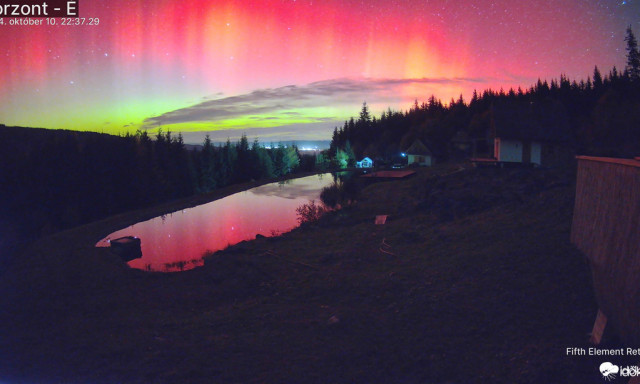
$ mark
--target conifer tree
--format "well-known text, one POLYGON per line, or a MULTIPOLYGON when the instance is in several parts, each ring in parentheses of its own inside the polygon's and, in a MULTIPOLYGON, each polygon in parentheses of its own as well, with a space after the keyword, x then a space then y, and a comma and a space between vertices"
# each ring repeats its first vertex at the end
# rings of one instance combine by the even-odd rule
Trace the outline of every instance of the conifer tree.
POLYGON ((199 181, 199 192, 208 192, 216 188, 215 161, 215 150, 208 134, 207 134, 203 143, 202 151, 199 153, 200 157, 200 163, 199 168, 200 172, 199 181))
POLYGON ((628 73, 631 80, 636 81, 640 79, 640 54, 638 50, 638 46, 637 41, 630 26, 626 30, 627 35, 625 38, 627 45, 626 49, 627 51, 627 65, 625 69, 628 73))
POLYGON ((300 162, 299 155, 296 147, 292 145, 285 147, 283 154, 283 166, 281 174, 285 175, 294 171, 298 166, 300 162))
POLYGON ((344 151, 346 156, 347 166, 351 167, 355 166, 356 160, 354 152, 351 146, 350 141, 346 141, 344 151))
POLYGON ((369 122, 371 121, 371 117, 368 106, 367 106, 366 102, 363 102, 363 105, 360 113, 359 120, 359 121, 368 123, 369 122))
POLYGON ((594 71, 593 80, 594 88, 596 89, 600 89, 603 85, 603 81, 602 76, 597 66, 595 66, 594 71))
POLYGON ((329 153, 331 157, 335 157, 337 147, 339 146, 339 136, 338 129, 339 128, 335 127, 332 136, 331 143, 330 141, 329 153))

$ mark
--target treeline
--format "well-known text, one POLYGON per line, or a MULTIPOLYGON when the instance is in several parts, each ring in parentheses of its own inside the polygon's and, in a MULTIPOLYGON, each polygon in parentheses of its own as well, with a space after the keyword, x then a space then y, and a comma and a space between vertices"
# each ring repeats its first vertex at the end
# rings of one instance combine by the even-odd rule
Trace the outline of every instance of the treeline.
MULTIPOLYGON (((206 192, 235 183, 285 175, 302 168, 313 169, 314 159, 300 156, 295 146, 278 146, 272 149, 263 148, 256 140, 250 147, 245 136, 236 143, 227 142, 218 146, 206 139, 201 150, 187 150, 181 136, 161 131, 152 136, 143 131, 121 137, 95 133, 0 126, 0 198, 2 202, 0 213, 0 227, 33 238, 128 210, 144 207, 197 193, 206 192)), ((0 250, 12 241, 9 235, 0 241, 0 250)))
MULTIPOLYGON (((193 161, 190 171, 193 181, 194 190, 199 193, 206 192, 231 184, 254 180, 283 176, 295 171, 300 165, 300 155, 297 148, 292 145, 287 146, 279 145, 268 149, 260 145, 256 138, 250 147, 247 138, 244 134, 236 144, 232 144, 229 140, 222 146, 214 146, 207 135, 203 144, 203 150, 192 153, 193 161)), ((304 160, 305 170, 313 170, 308 160, 304 160)))
POLYGON ((468 103, 461 96, 446 105, 434 96, 420 104, 416 101, 408 111, 401 112, 388 109, 378 118, 372 116, 365 102, 358 117, 345 121, 343 126, 334 129, 328 157, 339 163, 351 150, 358 159, 365 156, 382 161, 392 161, 418 138, 427 144, 438 158, 446 159, 458 156, 452 143, 455 138, 467 138, 476 142, 487 151, 491 145, 488 139, 491 133, 491 107, 497 103, 542 103, 558 105, 565 111, 569 122, 567 127, 573 140, 571 144, 578 154, 621 157, 640 156, 640 58, 635 37, 632 31, 627 29, 627 39, 628 64, 622 73, 615 67, 603 75, 596 65, 592 77, 578 81, 568 79, 564 74, 550 82, 541 80, 527 89, 486 90, 481 93, 475 92, 468 103))

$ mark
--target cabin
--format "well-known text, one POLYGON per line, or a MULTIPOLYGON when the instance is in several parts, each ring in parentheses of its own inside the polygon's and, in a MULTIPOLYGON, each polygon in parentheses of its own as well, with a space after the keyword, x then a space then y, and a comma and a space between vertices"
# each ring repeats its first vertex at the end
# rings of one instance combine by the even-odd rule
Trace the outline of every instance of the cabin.
POLYGON ((372 168, 373 166, 373 161, 369 157, 365 157, 360 161, 357 162, 356 165, 357 168, 372 168))
POLYGON ((499 163, 517 163, 535 166, 556 166, 571 163, 574 157, 573 142, 570 131, 568 114, 562 105, 556 102, 533 102, 501 101, 493 104, 491 110, 490 136, 493 142, 493 159, 499 163))
POLYGON ((431 150, 420 140, 416 139, 409 148, 405 151, 408 161, 408 165, 416 164, 420 166, 431 166, 435 163, 433 154, 431 150))
POLYGON ((640 341, 640 286, 638 279, 640 272, 640 158, 622 159, 577 156, 578 163, 575 204, 571 232, 571 242, 586 256, 592 272, 593 285, 599 310, 593 334, 600 333, 592 341, 597 344, 607 322, 613 327, 622 341, 629 345, 638 345, 640 341))

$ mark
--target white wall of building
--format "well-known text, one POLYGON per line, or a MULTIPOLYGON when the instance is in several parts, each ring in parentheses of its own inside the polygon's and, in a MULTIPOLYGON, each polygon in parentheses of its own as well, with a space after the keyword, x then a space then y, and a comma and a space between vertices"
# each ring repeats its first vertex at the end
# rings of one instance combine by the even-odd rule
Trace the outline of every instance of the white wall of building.
POLYGON ((431 166, 432 164, 432 157, 430 156, 426 156, 412 155, 410 154, 406 157, 408 157, 408 164, 418 163, 419 165, 424 166, 431 166))
POLYGON ((523 162, 523 142, 515 140, 495 139, 500 141, 495 142, 496 153, 496 157, 498 161, 507 162, 523 162))

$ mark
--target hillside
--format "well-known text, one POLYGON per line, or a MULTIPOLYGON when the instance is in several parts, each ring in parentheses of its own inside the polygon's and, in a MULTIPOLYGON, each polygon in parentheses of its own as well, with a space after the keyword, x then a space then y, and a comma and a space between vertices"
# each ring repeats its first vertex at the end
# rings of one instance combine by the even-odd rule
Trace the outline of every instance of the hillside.
POLYGON ((199 150, 190 150, 184 144, 182 135, 160 130, 151 137, 147 131, 139 131, 132 135, 118 136, 97 133, 0 126, 0 197, 0 229, 5 235, 0 238, 0 275, 11 264, 14 254, 26 244, 44 236, 130 210, 151 207, 165 202, 214 191, 232 185, 253 181, 286 177, 294 172, 312 172, 316 164, 314 155, 300 155, 296 148, 277 145, 270 149, 264 148, 256 141, 250 146, 245 135, 236 143, 227 142, 217 147, 207 137, 199 150))
MULTIPOLYGON (((134 219, 125 215, 46 238, 29 248, 11 270, 0 278, 0 320, 3 326, 0 332, 0 380, 12 382, 195 382, 358 382, 459 383, 482 382, 507 383, 600 382, 599 358, 565 356, 567 347, 585 347, 596 310, 586 259, 568 243, 574 194, 573 175, 557 171, 513 169, 470 169, 444 165, 434 169, 423 169, 412 179, 368 185, 357 203, 280 237, 242 243, 208 257, 205 267, 177 274, 146 273, 126 268, 105 250, 92 248, 93 241, 115 224, 134 219), (376 214, 390 215, 385 226, 373 225, 376 214)), ((604 345, 615 345, 615 339, 608 336, 604 345)))

